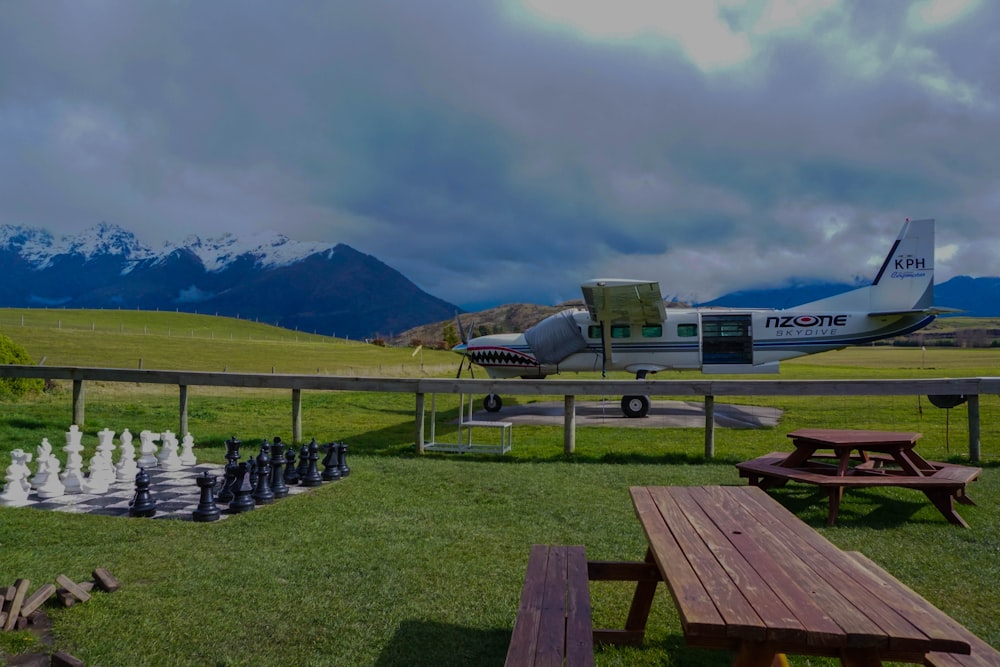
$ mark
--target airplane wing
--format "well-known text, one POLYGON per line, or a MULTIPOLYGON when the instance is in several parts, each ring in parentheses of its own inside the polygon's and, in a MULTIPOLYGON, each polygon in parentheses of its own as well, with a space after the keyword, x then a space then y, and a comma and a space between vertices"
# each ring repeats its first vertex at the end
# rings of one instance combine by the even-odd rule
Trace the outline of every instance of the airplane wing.
POLYGON ((644 324, 661 323, 666 319, 665 306, 657 282, 620 279, 599 279, 589 281, 581 285, 583 296, 591 318, 602 325, 603 358, 605 362, 613 359, 610 328, 612 323, 640 325, 644 324))
POLYGON ((666 317, 664 302, 657 282, 619 279, 599 279, 589 281, 581 285, 584 299, 592 319, 599 322, 641 324, 662 323, 666 317))

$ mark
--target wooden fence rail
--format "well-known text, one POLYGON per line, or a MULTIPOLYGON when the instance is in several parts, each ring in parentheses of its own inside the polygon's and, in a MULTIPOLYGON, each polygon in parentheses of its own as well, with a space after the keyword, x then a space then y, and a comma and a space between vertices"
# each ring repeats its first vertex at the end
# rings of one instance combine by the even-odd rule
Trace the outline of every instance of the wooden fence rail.
POLYGON ((967 397, 969 457, 973 463, 980 460, 980 432, 979 395, 1000 393, 1000 377, 981 377, 950 379, 826 380, 781 380, 769 379, 737 380, 587 380, 581 379, 511 380, 427 378, 394 378, 255 373, 205 372, 201 371, 0 365, 0 377, 73 381, 73 423, 82 424, 84 420, 85 381, 114 382, 173 385, 179 388, 180 433, 187 432, 188 386, 201 386, 292 390, 292 433, 295 444, 302 440, 301 394, 303 390, 411 393, 415 395, 416 443, 418 451, 424 451, 425 394, 448 394, 561 395, 565 397, 564 448, 567 453, 575 451, 575 397, 580 396, 623 395, 670 396, 702 396, 706 402, 705 453, 708 458, 714 456, 714 423, 712 416, 715 396, 858 396, 959 395, 967 397))

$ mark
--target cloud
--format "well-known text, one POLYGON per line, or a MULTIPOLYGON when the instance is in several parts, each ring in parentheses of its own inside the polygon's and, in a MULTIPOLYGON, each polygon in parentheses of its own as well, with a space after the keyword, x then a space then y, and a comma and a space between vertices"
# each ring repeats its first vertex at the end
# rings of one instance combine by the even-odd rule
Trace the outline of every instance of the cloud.
POLYGON ((6 3, 0 10, 0 222, 40 226, 59 236, 107 219, 135 232, 147 244, 275 229, 298 241, 344 242, 393 266, 431 293, 468 308, 519 300, 552 303, 578 298, 580 281, 615 274, 662 281, 664 293, 713 297, 730 290, 806 277, 848 281, 879 260, 905 218, 935 217, 948 254, 938 260, 939 280, 955 274, 998 275, 996 224, 998 156, 989 141, 997 122, 997 42, 990 33, 1000 8, 977 2, 872 3, 795 0, 688 2, 625 0, 609 13, 607 3, 526 0, 255 4, 232 1, 159 3, 95 2, 6 3))

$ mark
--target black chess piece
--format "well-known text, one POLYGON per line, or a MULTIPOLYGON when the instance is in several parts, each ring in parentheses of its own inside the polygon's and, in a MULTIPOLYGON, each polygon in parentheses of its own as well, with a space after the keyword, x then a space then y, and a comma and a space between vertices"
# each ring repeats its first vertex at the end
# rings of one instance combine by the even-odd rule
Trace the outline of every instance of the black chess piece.
POLYGON ((286 449, 285 456, 284 482, 288 485, 297 485, 299 482, 299 474, 296 468, 296 450, 294 446, 290 446, 286 449))
POLYGON ((226 463, 224 470, 223 484, 217 498, 219 502, 227 503, 232 501, 235 495, 235 487, 237 483, 237 478, 238 462, 241 455, 240 452, 241 441, 234 436, 225 442, 227 451, 225 455, 226 463))
POLYGON ((302 480, 307 474, 309 466, 309 458, 308 443, 301 444, 299 451, 299 460, 297 469, 297 473, 299 480, 300 485, 302 480))
POLYGON ((149 474, 144 468, 139 468, 135 482, 135 493, 129 504, 129 515, 135 517, 151 517, 155 515, 156 511, 156 500, 152 496, 149 488, 151 481, 149 474))
POLYGON ((347 460, 346 460, 348 448, 347 443, 340 442, 342 443, 338 443, 338 464, 340 471, 341 477, 345 477, 349 475, 351 471, 347 464, 347 460))
POLYGON ((194 522, 210 522, 218 520, 221 516, 221 511, 216 504, 214 493, 214 489, 217 479, 215 475, 210 475, 208 471, 204 471, 203 475, 198 476, 195 481, 200 490, 200 495, 199 504, 192 514, 194 522))
POLYGON ((252 497, 253 488, 250 482, 250 476, 248 462, 240 462, 236 472, 237 481, 234 485, 234 497, 229 504, 229 510, 233 513, 239 513, 249 511, 255 509, 255 503, 252 497))
POLYGON ((271 461, 270 484, 275 499, 285 498, 288 495, 289 489, 285 481, 284 474, 284 445, 279 437, 275 437, 270 449, 271 461))
POLYGON ((273 503, 275 497, 270 484, 271 469, 269 451, 270 447, 269 443, 265 440, 256 459, 256 465, 255 472, 257 480, 252 497, 256 504, 268 504, 273 503))
POLYGON ((322 476, 318 469, 319 452, 319 447, 314 437, 307 447, 307 466, 306 474, 301 477, 300 484, 306 487, 318 486, 322 484, 322 476))
POLYGON ((341 476, 338 461, 337 443, 332 442, 321 446, 325 453, 322 463, 324 467, 322 474, 322 480, 327 482, 340 480, 341 476))

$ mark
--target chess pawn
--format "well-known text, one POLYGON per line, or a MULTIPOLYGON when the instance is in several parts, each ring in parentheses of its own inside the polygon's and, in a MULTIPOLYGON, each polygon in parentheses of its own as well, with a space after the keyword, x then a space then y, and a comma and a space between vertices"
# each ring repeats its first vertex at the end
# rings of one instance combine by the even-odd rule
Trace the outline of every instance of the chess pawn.
POLYGON ((318 469, 318 463, 319 457, 318 452, 319 446, 313 437, 307 448, 308 467, 305 475, 301 478, 300 482, 301 486, 310 487, 322 485, 322 477, 318 469))
POLYGON ((72 494, 81 493, 83 489, 84 477, 82 472, 83 460, 81 454, 83 447, 80 443, 80 437, 76 437, 79 431, 72 431, 77 428, 73 426, 67 436, 67 444, 64 449, 67 455, 66 467, 60 478, 64 486, 66 494, 72 494))
POLYGON ((132 436, 127 427, 121 434, 119 447, 120 455, 118 464, 116 466, 116 480, 123 483, 133 481, 138 473, 138 467, 135 457, 136 454, 132 436))
POLYGON ((189 431, 184 437, 181 444, 182 450, 181 449, 180 460, 183 466, 193 466, 197 464, 197 459, 193 451, 194 443, 194 438, 189 431))
POLYGON ((269 451, 269 445, 265 439, 256 458, 256 468, 257 482, 253 494, 253 499, 256 504, 269 504, 273 502, 275 498, 274 492, 272 491, 270 482, 271 470, 269 451))
POLYGON ((46 499, 55 498, 65 495, 65 487, 59 478, 59 461, 55 456, 51 456, 45 461, 46 473, 45 482, 37 490, 37 494, 39 498, 46 499))
POLYGON ((342 443, 337 443, 338 447, 337 455, 338 465, 340 471, 341 477, 347 477, 351 472, 346 460, 348 448, 347 443, 340 442, 342 443))
POLYGON ((221 516, 221 512, 216 503, 214 497, 214 489, 217 479, 215 475, 211 475, 206 470, 203 475, 196 477, 196 483, 200 490, 200 497, 198 507, 192 512, 192 517, 195 522, 210 522, 218 520, 221 516))
MULTIPOLYGON (((159 437, 162 443, 159 453, 156 454, 157 464, 161 467, 167 459, 171 457, 171 453, 168 449, 169 444, 177 442, 173 432, 166 430, 161 433, 159 437)), ((178 449, 175 445, 172 450, 175 457, 178 449)))
POLYGON ((180 470, 184 467, 178 454, 178 448, 179 444, 176 438, 169 432, 163 433, 163 442, 158 460, 158 464, 161 469, 165 471, 176 471, 180 470))
POLYGON ((295 485, 299 483, 299 475, 296 466, 296 455, 294 446, 289 446, 285 453, 285 468, 283 477, 286 485, 295 485))
POLYGON ((157 449, 156 440, 160 439, 160 434, 147 430, 140 431, 140 456, 137 463, 139 467, 148 469, 156 467, 158 462, 156 457, 157 449))
POLYGON ((242 462, 238 464, 235 472, 236 480, 234 484, 234 496, 232 500, 229 504, 229 510, 233 513, 239 513, 249 511, 255 509, 255 503, 252 497, 253 488, 250 482, 250 474, 247 462, 242 462))
POLYGON ((140 467, 135 480, 135 493, 129 504, 129 515, 135 517, 151 517, 155 515, 156 509, 156 500, 152 496, 149 488, 151 483, 150 477, 148 473, 145 469, 140 467))
POLYGON ((299 450, 299 459, 297 469, 297 475, 299 484, 301 484, 309 469, 309 449, 307 443, 303 443, 299 450))
POLYGON ((323 481, 336 481, 341 479, 340 468, 337 460, 338 454, 338 448, 337 443, 330 442, 323 446, 325 453, 322 463, 324 469, 321 476, 323 481))

